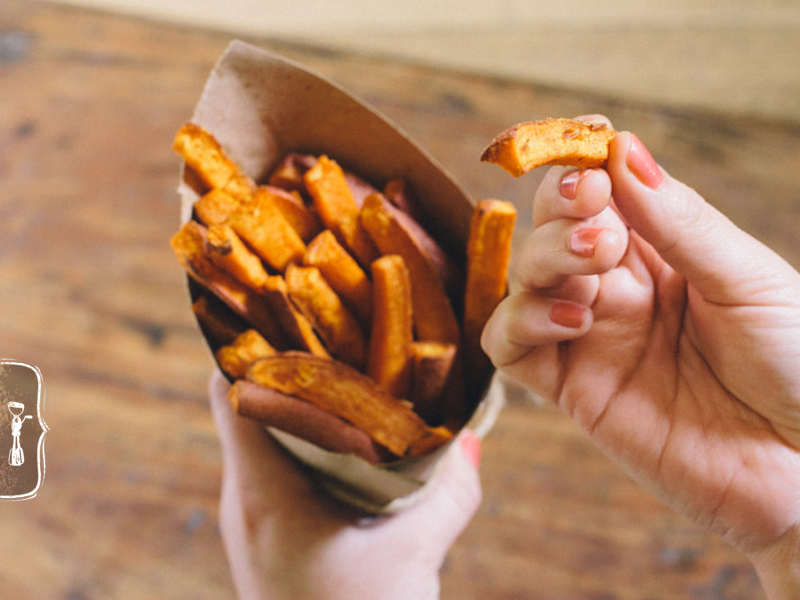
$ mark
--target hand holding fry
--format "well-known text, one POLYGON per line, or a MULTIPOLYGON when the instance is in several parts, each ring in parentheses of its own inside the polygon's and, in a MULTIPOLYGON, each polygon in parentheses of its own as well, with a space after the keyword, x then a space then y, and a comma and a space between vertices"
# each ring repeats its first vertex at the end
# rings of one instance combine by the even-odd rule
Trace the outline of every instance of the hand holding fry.
POLYGON ((563 408, 591 436, 598 446, 674 509, 719 534, 751 558, 765 585, 779 597, 792 597, 800 582, 794 575, 800 516, 791 498, 800 484, 800 420, 800 378, 795 366, 800 360, 800 274, 783 260, 733 224, 695 192, 668 175, 633 134, 620 131, 611 142, 607 170, 577 171, 555 167, 549 171, 535 197, 536 228, 523 244, 514 268, 525 288, 503 300, 484 331, 484 346, 498 367, 563 408), (573 199, 565 202, 565 190, 573 199))

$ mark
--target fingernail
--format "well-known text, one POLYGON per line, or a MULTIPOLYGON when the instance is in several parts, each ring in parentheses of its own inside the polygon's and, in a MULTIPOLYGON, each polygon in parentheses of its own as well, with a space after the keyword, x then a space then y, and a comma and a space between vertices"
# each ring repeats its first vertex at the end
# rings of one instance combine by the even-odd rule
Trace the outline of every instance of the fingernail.
POLYGON ((576 303, 564 301, 557 301, 551 306, 550 313, 550 320, 555 324, 571 328, 578 328, 582 326, 587 309, 582 305, 576 303))
POLYGON ((460 436, 460 443, 463 454, 476 469, 478 469, 480 465, 482 452, 481 441, 470 429, 464 429, 460 436))
POLYGON ((560 192, 563 197, 570 200, 574 200, 577 196, 577 187, 582 175, 583 171, 576 170, 569 172, 563 176, 560 182, 559 189, 560 192))
POLYGON ((573 231, 568 240, 568 245, 571 252, 582 257, 592 257, 594 255, 598 240, 604 230, 603 228, 581 227, 573 231))
POLYGON ((654 190, 658 188, 663 180, 663 175, 656 162, 646 148, 635 134, 631 134, 631 143, 628 152, 626 162, 628 167, 641 183, 654 190))

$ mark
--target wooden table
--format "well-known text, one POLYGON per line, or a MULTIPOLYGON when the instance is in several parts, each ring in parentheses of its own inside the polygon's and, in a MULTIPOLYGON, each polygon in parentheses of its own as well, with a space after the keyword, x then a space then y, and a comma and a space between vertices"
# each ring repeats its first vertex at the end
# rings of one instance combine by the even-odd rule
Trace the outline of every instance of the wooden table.
MULTIPOLYGON (((169 147, 177 127, 188 118, 210 69, 230 37, 24 0, 5 0, 0 20, 0 355, 39 366, 46 384, 46 479, 36 499, 1 503, 0 589, 5 597, 103 597, 222 598, 234 595, 216 524, 220 466, 218 442, 207 406, 206 384, 212 363, 188 309, 184 278, 166 242, 178 224, 178 160, 169 147)), ((761 593, 749 564, 722 542, 665 509, 598 452, 562 413, 515 393, 485 443, 483 469, 484 501, 479 513, 449 554, 442 577, 444 598, 758 598, 761 593)), ((386 113, 443 162, 475 197, 502 196, 519 204, 521 235, 530 219, 529 201, 537 176, 514 180, 476 160, 485 143, 504 126, 528 118, 604 112, 620 127, 635 130, 667 169, 696 187, 742 225, 800 266, 800 213, 795 172, 800 160, 800 132, 783 124, 737 120, 514 82, 447 72, 259 40, 249 40, 299 60, 342 83, 386 113)))

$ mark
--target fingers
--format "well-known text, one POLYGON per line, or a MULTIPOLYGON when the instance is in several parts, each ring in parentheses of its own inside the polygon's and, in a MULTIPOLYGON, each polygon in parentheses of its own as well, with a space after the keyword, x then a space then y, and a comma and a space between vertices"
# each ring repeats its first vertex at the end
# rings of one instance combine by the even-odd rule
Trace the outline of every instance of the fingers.
POLYGON ((754 294, 765 290, 764 282, 789 277, 794 271, 774 253, 741 230, 694 191, 671 177, 661 169, 638 138, 629 132, 619 132, 611 143, 608 170, 613 186, 615 203, 626 220, 656 251, 668 264, 685 277, 706 299, 716 303, 733 304, 757 301, 754 294))
POLYGON ((569 301, 547 298, 533 292, 520 292, 508 296, 497 307, 484 328, 482 338, 482 347, 495 365, 500 368, 510 365, 520 360, 534 347, 555 343, 580 337, 590 329, 592 322, 592 311, 584 305, 569 301))
POLYGON ((561 218, 583 219, 592 217, 600 213, 609 203, 611 195, 611 182, 607 172, 601 169, 593 169, 583 170, 559 167, 554 167, 547 172, 534 196, 533 211, 533 223, 535 228, 553 220, 561 218))
POLYGON ((605 272, 618 264, 625 252, 628 240, 627 229, 613 210, 607 208, 594 218, 585 220, 559 219, 549 222, 535 229, 520 245, 515 255, 513 267, 516 281, 526 289, 553 287, 561 283, 565 277, 572 275, 591 275, 605 272))

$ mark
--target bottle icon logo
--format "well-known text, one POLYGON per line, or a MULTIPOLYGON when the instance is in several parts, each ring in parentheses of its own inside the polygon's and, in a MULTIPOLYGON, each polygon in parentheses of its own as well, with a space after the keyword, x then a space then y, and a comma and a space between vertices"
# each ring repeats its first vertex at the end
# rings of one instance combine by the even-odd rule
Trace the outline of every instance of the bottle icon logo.
POLYGON ((45 472, 44 437, 49 429, 43 420, 44 390, 42 375, 38 368, 20 362, 8 360, 0 360, 0 448, 8 448, 7 461, 0 460, 0 499, 21 500, 35 497, 43 482, 45 472))

